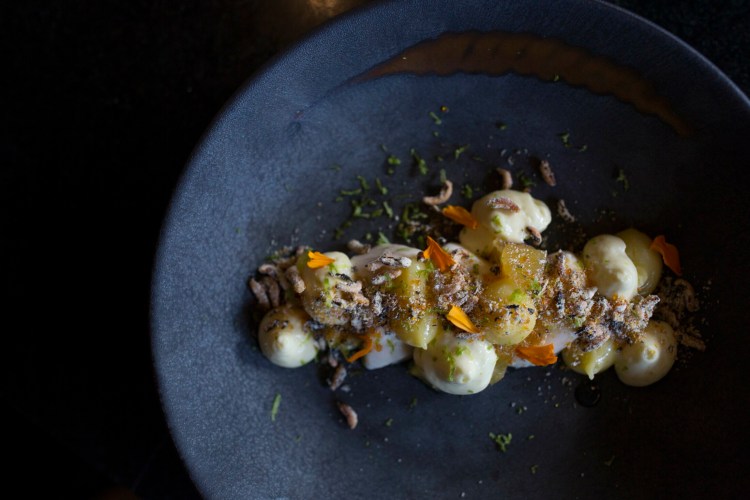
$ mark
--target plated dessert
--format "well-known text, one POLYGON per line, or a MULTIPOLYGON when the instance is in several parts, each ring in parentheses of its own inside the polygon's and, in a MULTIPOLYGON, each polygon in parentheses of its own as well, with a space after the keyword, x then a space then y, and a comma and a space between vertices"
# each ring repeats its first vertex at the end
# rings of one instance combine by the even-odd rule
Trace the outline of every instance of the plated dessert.
MULTIPOLYGON (((560 355, 569 368, 592 377, 613 366, 620 380, 632 386, 648 386, 666 375, 676 360, 678 340, 671 324, 653 317, 661 298, 656 293, 666 263, 675 275, 681 274, 678 251, 661 236, 653 238, 633 228, 590 238, 580 252, 548 251, 538 247, 553 215, 547 205, 526 192, 503 188, 475 200, 470 211, 460 206, 442 205, 446 196, 428 197, 423 201, 442 216, 463 226, 455 243, 427 236, 424 248, 388 243, 371 246, 355 240, 349 242, 350 253, 317 251, 301 247, 263 265, 249 284, 265 314, 259 324, 258 339, 263 353, 274 364, 291 369, 323 358, 336 369, 331 386, 340 386, 348 364, 359 362, 371 370, 410 360, 410 372, 441 392, 459 395, 477 394, 503 378, 507 369, 555 364, 560 355)), ((683 292, 693 290, 686 281, 683 292)), ((444 192, 452 187, 446 182, 444 192)))

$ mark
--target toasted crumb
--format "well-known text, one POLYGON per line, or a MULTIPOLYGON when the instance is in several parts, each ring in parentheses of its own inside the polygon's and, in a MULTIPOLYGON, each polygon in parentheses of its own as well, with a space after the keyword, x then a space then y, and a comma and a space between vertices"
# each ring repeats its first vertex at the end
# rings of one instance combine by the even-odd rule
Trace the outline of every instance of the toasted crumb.
POLYGON ((675 279, 668 276, 663 278, 656 291, 661 300, 654 313, 654 318, 667 322, 675 330, 679 344, 688 348, 703 351, 707 348, 699 330, 695 325, 695 313, 701 308, 693 285, 683 278, 675 279))
POLYGON ((408 268, 412 263, 410 258, 403 256, 398 256, 385 252, 379 258, 368 263, 363 267, 371 272, 375 272, 384 267, 393 268, 408 268))
POLYGON ((511 173, 509 170, 502 168, 498 168, 496 169, 502 180, 501 189, 506 190, 511 189, 513 185, 513 181, 511 173))
POLYGON ((343 281, 336 284, 335 287, 338 291, 349 295, 348 301, 355 304, 363 306, 369 306, 369 300, 362 292, 362 281, 343 281))
POLYGON ((542 242, 542 238, 541 234, 538 229, 531 226, 526 226, 526 230, 530 238, 530 243, 535 246, 539 246, 542 242))
POLYGON ((277 280, 270 276, 264 276, 261 280, 265 288, 272 307, 278 307, 281 302, 281 293, 279 284, 277 280))
POLYGON ((291 284, 292 288, 296 294, 300 294, 304 292, 306 288, 305 284, 296 266, 292 266, 286 269, 285 275, 287 279, 291 284))
POLYGON ((487 201, 487 205, 492 208, 499 209, 508 210, 515 213, 520 211, 520 207, 514 202, 510 198, 504 197, 493 197, 487 201))
POLYGON ((303 246, 299 246, 295 248, 287 247, 282 248, 278 253, 278 257, 274 258, 273 262, 277 267, 278 269, 283 271, 296 264, 298 257, 302 255, 306 251, 307 247, 303 246))
POLYGON ((262 311, 266 311, 270 309, 270 301, 265 287, 259 282, 252 277, 248 282, 249 287, 256 298, 259 307, 262 311))
POLYGON ((389 269, 384 272, 373 277, 371 281, 373 285, 381 285, 388 281, 393 280, 397 278, 401 275, 402 271, 398 269, 389 269))
POLYGON ((556 179, 554 174, 548 161, 546 160, 540 160, 539 167, 540 173, 544 181, 550 186, 556 186, 556 179))
POLYGON ((278 277, 279 272, 278 268, 275 264, 269 263, 265 263, 258 267, 258 273, 276 278, 278 277))
MULTIPOLYGON (((331 350, 326 357, 327 362, 329 366, 333 368, 337 368, 339 366, 339 362, 336 355, 337 351, 333 350, 331 350)), ((323 338, 324 345, 320 347, 321 351, 328 347, 323 338)))
POLYGON ((439 195, 435 196, 424 196, 423 201, 426 205, 433 206, 441 204, 447 202, 451 196, 453 191, 453 185, 451 181, 446 179, 444 182, 439 195))
POLYGON ((569 211, 564 200, 560 199, 557 203, 557 212, 560 217, 566 222, 571 223, 575 222, 575 218, 569 211))
POLYGON ((389 253, 384 253, 378 260, 388 267, 401 268, 406 268, 410 266, 412 262, 411 259, 405 256, 396 256, 389 253))
POLYGON ((336 368, 331 379, 329 381, 329 386, 332 391, 337 390, 343 383, 346 378, 347 374, 346 368, 344 364, 337 364, 336 368))
POLYGON ((352 408, 352 407, 344 403, 339 402, 337 403, 339 410, 346 419, 348 425, 350 429, 355 429, 358 423, 358 417, 356 412, 352 408))
POLYGON ((690 348, 700 351, 706 351, 706 345, 702 338, 700 338, 700 334, 694 331, 689 331, 692 329, 688 328, 684 330, 680 329, 677 330, 678 339, 681 345, 690 348))

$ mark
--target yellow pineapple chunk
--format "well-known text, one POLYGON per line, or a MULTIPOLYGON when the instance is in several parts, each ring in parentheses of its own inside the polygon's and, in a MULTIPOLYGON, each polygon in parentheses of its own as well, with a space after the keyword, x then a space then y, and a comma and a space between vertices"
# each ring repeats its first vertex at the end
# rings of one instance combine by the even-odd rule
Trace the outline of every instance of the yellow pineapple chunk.
POLYGON ((546 259, 546 251, 537 249, 525 244, 519 243, 508 243, 502 248, 501 263, 501 268, 503 276, 508 278, 517 285, 516 286, 524 291, 538 291, 544 271, 546 259))
POLYGON ((425 349, 430 341, 437 335, 439 317, 436 312, 430 308, 427 298, 428 290, 427 281, 429 274, 433 269, 429 261, 421 262, 415 259, 409 267, 403 270, 400 276, 394 279, 389 287, 389 292, 395 294, 398 306, 389 323, 389 327, 404 343, 417 348, 425 349))
POLYGON ((476 324, 489 342, 500 345, 514 345, 524 340, 532 331, 536 323, 537 315, 537 310, 533 300, 527 292, 520 289, 513 280, 508 277, 503 277, 488 284, 477 308, 472 313, 476 324))

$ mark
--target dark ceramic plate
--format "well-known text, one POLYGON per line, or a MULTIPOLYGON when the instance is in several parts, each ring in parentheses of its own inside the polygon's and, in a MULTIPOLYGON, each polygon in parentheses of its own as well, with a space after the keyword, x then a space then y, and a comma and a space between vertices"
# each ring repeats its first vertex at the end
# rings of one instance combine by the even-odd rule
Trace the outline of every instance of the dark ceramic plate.
MULTIPOLYGON (((748 388, 745 308, 749 281, 746 228, 750 103, 712 64, 664 31, 623 11, 592 1, 519 2, 428 0, 386 3, 339 19, 283 55, 248 83, 219 115, 190 160, 165 222, 153 282, 153 347, 162 398, 174 439, 200 491, 211 498, 372 498, 471 497, 599 498, 739 496, 747 490, 748 388), (559 367, 511 371, 504 381, 475 396, 457 397, 434 392, 398 366, 349 377, 350 392, 332 393, 322 381, 322 369, 313 365, 291 370, 272 366, 255 347, 246 278, 280 245, 309 244, 318 249, 338 249, 347 238, 394 231, 386 217, 356 221, 337 242, 332 235, 353 210, 348 200, 334 202, 341 190, 358 187, 357 175, 383 181, 390 191, 376 196, 398 207, 438 187, 440 168, 460 187, 471 185, 475 195, 499 187, 494 168, 500 165, 533 178, 533 158, 548 158, 558 176, 557 188, 535 187, 533 193, 551 203, 563 198, 586 232, 616 231, 633 224, 650 233, 665 233, 681 250, 687 278, 706 290, 701 327, 709 348, 678 364, 665 379, 647 388, 626 388, 610 371, 597 378, 600 399, 594 407, 581 406, 574 394, 584 379, 559 367), (337 399, 350 403, 360 414, 360 425, 351 432, 335 409, 337 399), (487 434, 512 433, 512 442, 503 454, 487 434), (411 165, 411 147, 427 160, 427 176, 411 165), (389 176, 388 154, 403 160, 389 176), (270 410, 277 393, 282 400, 274 422, 270 410)), ((558 223, 550 232, 561 242, 569 236, 558 223)), ((456 193, 455 203, 469 203, 456 193)))

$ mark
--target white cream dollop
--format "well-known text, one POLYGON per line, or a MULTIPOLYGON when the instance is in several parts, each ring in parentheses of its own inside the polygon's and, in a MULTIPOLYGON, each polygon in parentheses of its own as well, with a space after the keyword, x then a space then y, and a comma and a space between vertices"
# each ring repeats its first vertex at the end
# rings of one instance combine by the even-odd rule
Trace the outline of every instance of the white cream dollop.
POLYGON ((305 324, 309 319, 308 315, 300 308, 289 305, 285 305, 273 309, 266 313, 259 325, 259 344, 264 355, 274 364, 288 368, 295 368, 306 364, 314 359, 318 351, 318 346, 310 332, 306 331, 305 324))
POLYGON ((614 362, 615 370, 620 380, 627 385, 640 387, 652 384, 664 377, 670 370, 676 360, 677 341, 673 330, 669 324, 661 321, 651 320, 644 330, 642 340, 636 343, 624 346, 617 354, 614 362))
POLYGON ((461 339, 451 332, 441 330, 435 338, 425 349, 414 349, 414 362, 421 371, 420 375, 435 388, 446 393, 457 395, 475 394, 485 389, 489 384, 498 358, 493 345, 486 341, 479 339, 461 339))
POLYGON ((638 270, 626 253, 626 244, 622 239, 612 235, 605 235, 595 236, 587 242, 583 250, 583 261, 589 277, 593 285, 597 287, 600 294, 612 300, 619 299, 630 300, 638 292, 638 270))
POLYGON ((526 227, 532 227, 541 232, 545 230, 551 221, 551 212, 544 202, 533 198, 530 194, 524 192, 512 190, 500 190, 488 194, 474 202, 471 213, 479 223, 477 230, 466 227, 461 231, 459 238, 462 245, 471 251, 481 255, 489 254, 495 239, 518 243, 522 243, 529 235, 526 227), (520 210, 514 212, 508 209, 494 208, 490 202, 493 198, 506 198, 513 202, 520 210))
POLYGON ((638 276, 638 292, 643 295, 647 295, 653 292, 660 280, 662 271, 663 263, 661 255, 650 248, 652 240, 649 236, 633 228, 629 228, 616 234, 626 243, 626 253, 634 264, 637 270, 638 276))
POLYGON ((366 354, 363 361, 365 368, 372 370, 377 369, 404 361, 412 357, 413 348, 401 341, 399 337, 393 332, 382 329, 374 334, 373 344, 373 349, 366 354))

